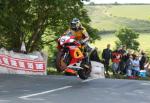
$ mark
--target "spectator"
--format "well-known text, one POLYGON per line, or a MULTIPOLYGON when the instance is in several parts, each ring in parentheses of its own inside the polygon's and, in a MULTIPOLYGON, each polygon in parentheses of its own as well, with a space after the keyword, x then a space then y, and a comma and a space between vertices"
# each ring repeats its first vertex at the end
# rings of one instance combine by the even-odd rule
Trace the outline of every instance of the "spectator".
POLYGON ((144 66, 146 62, 147 57, 146 56, 146 55, 142 50, 141 54, 140 65, 140 69, 143 70, 144 70, 144 66))
POLYGON ((145 69, 146 71, 148 76, 150 76, 150 64, 147 60, 147 63, 145 65, 145 69))
POLYGON ((120 47, 121 49, 119 51, 122 55, 126 53, 126 46, 124 45, 120 47))
POLYGON ((133 60, 132 51, 130 50, 128 50, 126 56, 125 60, 126 59, 125 61, 127 62, 131 55, 133 60))
POLYGON ((109 74, 108 72, 109 68, 109 64, 111 57, 112 50, 111 52, 110 48, 110 44, 108 44, 106 49, 103 50, 102 54, 102 58, 104 61, 104 63, 106 74, 110 75, 109 74))
POLYGON ((130 77, 132 76, 132 72, 133 64, 133 59, 132 55, 129 55, 129 58, 126 63, 127 76, 130 77))
POLYGON ((121 60, 119 64, 119 68, 122 74, 126 74, 126 70, 125 66, 126 68, 126 63, 128 59, 127 55, 126 46, 124 44, 124 47, 123 45, 119 51, 121 55, 121 60))
POLYGON ((138 76, 140 71, 140 62, 138 56, 135 56, 135 59, 133 59, 133 70, 132 73, 133 71, 133 76, 138 76))
POLYGON ((114 74, 118 73, 118 68, 119 70, 118 66, 119 68, 119 62, 120 64, 121 55, 119 51, 120 49, 119 47, 118 49, 112 52, 112 66, 113 72, 114 74))
POLYGON ((137 53, 135 51, 132 53, 133 59, 135 59, 137 55, 137 53))

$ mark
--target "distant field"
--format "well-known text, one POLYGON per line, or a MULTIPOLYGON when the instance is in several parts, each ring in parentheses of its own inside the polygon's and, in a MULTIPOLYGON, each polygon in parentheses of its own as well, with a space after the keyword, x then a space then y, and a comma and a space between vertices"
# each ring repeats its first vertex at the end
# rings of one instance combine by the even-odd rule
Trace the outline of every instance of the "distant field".
POLYGON ((119 28, 121 26, 127 26, 136 30, 144 31, 146 30, 150 30, 150 5, 116 5, 118 6, 112 5, 98 5, 94 6, 86 6, 86 8, 88 11, 88 13, 92 21, 91 24, 94 28, 96 28, 100 30, 115 30, 119 28))
POLYGON ((105 33, 100 33, 102 38, 101 41, 96 41, 94 45, 100 49, 101 50, 105 48, 108 43, 110 43, 112 46, 113 49, 115 46, 115 42, 117 39, 114 34, 115 31, 118 30, 119 27, 124 26, 131 28, 140 33, 140 36, 138 40, 140 43, 140 48, 146 50, 150 50, 150 5, 112 5, 97 5, 95 6, 86 6, 86 8, 88 11, 88 13, 92 21, 91 23, 92 27, 93 27, 101 31, 105 31, 105 33), (110 33, 107 33, 108 32, 110 33))
POLYGON ((117 6, 111 6, 110 9, 109 7, 107 12, 112 14, 112 16, 120 17, 124 17, 134 19, 146 20, 150 20, 150 5, 121 5, 117 6))

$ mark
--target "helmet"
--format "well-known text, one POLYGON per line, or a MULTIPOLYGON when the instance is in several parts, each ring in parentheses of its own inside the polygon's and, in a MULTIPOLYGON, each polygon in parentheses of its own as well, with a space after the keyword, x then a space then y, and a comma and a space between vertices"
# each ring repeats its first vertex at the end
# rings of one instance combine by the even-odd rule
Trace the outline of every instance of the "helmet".
POLYGON ((70 25, 71 29, 76 31, 79 30, 79 29, 81 26, 80 20, 77 18, 73 18, 73 20, 72 20, 70 25))

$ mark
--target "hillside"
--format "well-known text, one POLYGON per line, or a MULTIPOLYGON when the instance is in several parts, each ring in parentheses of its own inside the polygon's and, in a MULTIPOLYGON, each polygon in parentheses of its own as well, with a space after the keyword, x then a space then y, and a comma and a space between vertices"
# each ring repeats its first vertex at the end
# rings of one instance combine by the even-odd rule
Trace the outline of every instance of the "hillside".
POLYGON ((96 5, 94 6, 86 6, 86 8, 88 11, 88 15, 89 15, 91 19, 91 23, 92 27, 96 28, 96 29, 100 30, 100 34, 102 38, 101 41, 99 41, 97 40, 94 45, 101 50, 105 48, 108 43, 110 43, 112 46, 113 49, 115 46, 115 42, 117 39, 114 34, 114 32, 122 26, 126 26, 131 28, 140 33, 140 36, 138 40, 140 43, 140 49, 149 50, 150 50, 150 29, 150 5, 96 5))
POLYGON ((86 8, 88 11, 88 13, 92 21, 91 24, 94 28, 96 28, 100 30, 107 31, 114 31, 120 27, 121 26, 127 26, 136 30, 136 31, 143 32, 150 32, 150 5, 98 5, 94 6, 86 6, 86 8))

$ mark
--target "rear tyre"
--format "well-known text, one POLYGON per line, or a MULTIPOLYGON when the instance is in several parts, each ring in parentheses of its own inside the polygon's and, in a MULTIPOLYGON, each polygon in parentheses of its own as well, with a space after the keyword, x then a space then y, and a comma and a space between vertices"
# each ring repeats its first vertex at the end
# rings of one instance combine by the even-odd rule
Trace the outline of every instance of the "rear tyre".
POLYGON ((86 60, 82 60, 84 61, 81 63, 81 67, 84 69, 80 69, 78 72, 79 77, 84 80, 87 79, 88 79, 89 75, 90 77, 91 69, 91 62, 89 61, 88 63, 86 60))

